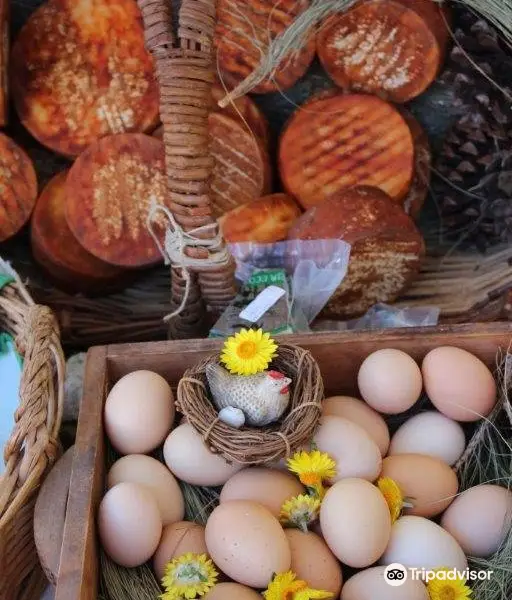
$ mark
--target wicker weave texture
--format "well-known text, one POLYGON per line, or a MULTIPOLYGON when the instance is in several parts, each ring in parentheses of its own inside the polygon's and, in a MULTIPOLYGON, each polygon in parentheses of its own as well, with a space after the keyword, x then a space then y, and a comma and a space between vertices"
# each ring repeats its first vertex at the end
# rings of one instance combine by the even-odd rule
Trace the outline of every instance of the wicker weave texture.
POLYGON ((63 410, 65 361, 60 344, 58 328, 52 313, 48 308, 35 304, 19 279, 13 274, 17 281, 6 286, 0 294, 0 327, 10 333, 16 340, 17 347, 24 359, 20 391, 20 403, 15 415, 15 425, 10 438, 4 449, 5 471, 0 481, 0 600, 34 600, 45 584, 45 578, 38 561, 33 534, 33 513, 38 490, 42 481, 60 454, 58 436, 63 410))
MULTIPOLYGON (((218 239, 218 226, 213 215, 210 196, 210 186, 214 163, 210 151, 208 119, 212 106, 212 87, 215 77, 213 45, 216 10, 215 0, 183 0, 179 14, 178 36, 173 35, 172 24, 171 3, 165 0, 139 0, 145 28, 147 47, 154 57, 160 88, 160 115, 163 126, 169 199, 169 206, 178 225, 186 232, 197 231, 197 238, 218 239)), ((234 260, 222 266, 212 264, 211 256, 218 248, 190 244, 184 251, 185 256, 204 264, 195 268, 192 273, 176 268, 174 273, 177 283, 173 285, 172 304, 173 309, 182 304, 183 294, 188 293, 185 309, 173 322, 172 337, 189 337, 196 332, 206 307, 215 313, 221 312, 231 301, 236 293, 234 281, 234 260)))

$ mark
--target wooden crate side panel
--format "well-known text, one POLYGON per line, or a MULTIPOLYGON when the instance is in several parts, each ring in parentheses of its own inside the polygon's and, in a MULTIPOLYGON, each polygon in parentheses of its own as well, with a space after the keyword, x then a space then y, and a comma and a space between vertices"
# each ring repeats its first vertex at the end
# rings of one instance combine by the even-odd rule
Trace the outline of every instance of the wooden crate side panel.
MULTIPOLYGON (((279 338, 310 349, 320 365, 327 392, 354 394, 357 390, 356 376, 360 365, 367 355, 379 348, 396 348, 407 352, 420 362, 428 351, 440 345, 452 345, 468 350, 480 358, 492 369, 495 364, 497 348, 507 349, 512 340, 512 324, 504 323, 487 324, 455 325, 434 328, 416 328, 362 332, 329 333, 286 336, 279 338)), ((162 342, 142 344, 113 345, 107 348, 113 381, 136 369, 148 369, 157 371, 175 386, 186 368, 219 349, 221 342, 213 340, 188 340, 176 342, 162 342)))
POLYGON ((105 454, 102 419, 104 398, 108 383, 106 346, 89 350, 85 373, 84 392, 80 408, 80 414, 76 438, 61 556, 55 600, 98 600, 98 551, 95 524, 95 516, 103 491, 105 464, 105 454))

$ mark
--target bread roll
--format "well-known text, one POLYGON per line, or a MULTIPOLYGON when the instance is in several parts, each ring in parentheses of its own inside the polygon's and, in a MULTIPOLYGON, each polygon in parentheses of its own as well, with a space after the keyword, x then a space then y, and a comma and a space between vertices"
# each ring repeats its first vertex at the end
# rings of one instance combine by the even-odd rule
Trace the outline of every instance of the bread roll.
POLYGON ((353 318, 363 314, 377 302, 394 302, 413 280, 419 271, 421 258, 424 253, 424 242, 419 231, 410 217, 382 191, 377 188, 361 186, 341 192, 319 205, 308 210, 296 223, 288 235, 289 239, 341 239, 351 244, 351 250, 348 273, 320 316, 328 318, 353 318))
POLYGON ((296 202, 288 195, 280 193, 263 197, 235 209, 224 215, 220 220, 221 229, 225 240, 229 243, 243 242, 270 243, 285 240, 291 227, 302 213, 296 202))

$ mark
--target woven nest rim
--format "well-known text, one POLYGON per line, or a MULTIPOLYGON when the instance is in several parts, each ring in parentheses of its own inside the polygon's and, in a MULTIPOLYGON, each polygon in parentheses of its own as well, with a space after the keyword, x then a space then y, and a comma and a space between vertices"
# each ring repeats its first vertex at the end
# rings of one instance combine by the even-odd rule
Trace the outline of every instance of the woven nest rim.
POLYGON ((219 363, 219 354, 211 355, 185 372, 179 383, 177 393, 177 408, 191 425, 196 429, 212 452, 221 455, 229 462, 237 462, 247 466, 252 465, 274 463, 289 456, 306 444, 310 442, 321 415, 321 405, 324 398, 324 385, 319 366, 309 351, 291 344, 279 343, 277 355, 268 368, 280 371, 293 380, 290 386, 290 404, 282 419, 276 424, 265 427, 243 427, 237 430, 219 420, 218 412, 211 399, 205 371, 208 364, 219 363))

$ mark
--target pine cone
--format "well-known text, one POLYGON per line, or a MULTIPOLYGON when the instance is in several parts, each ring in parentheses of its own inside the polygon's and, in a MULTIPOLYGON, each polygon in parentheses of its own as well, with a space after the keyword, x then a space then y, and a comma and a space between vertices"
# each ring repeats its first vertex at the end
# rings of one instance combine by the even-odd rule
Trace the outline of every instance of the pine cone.
POLYGON ((510 79, 512 68, 512 57, 508 48, 490 24, 467 11, 461 10, 458 16, 458 24, 455 34, 458 44, 454 46, 440 80, 451 88, 460 117, 446 137, 443 147, 433 167, 440 174, 434 178, 433 191, 440 208, 444 238, 475 246, 482 250, 502 242, 512 242, 512 89, 510 79))

